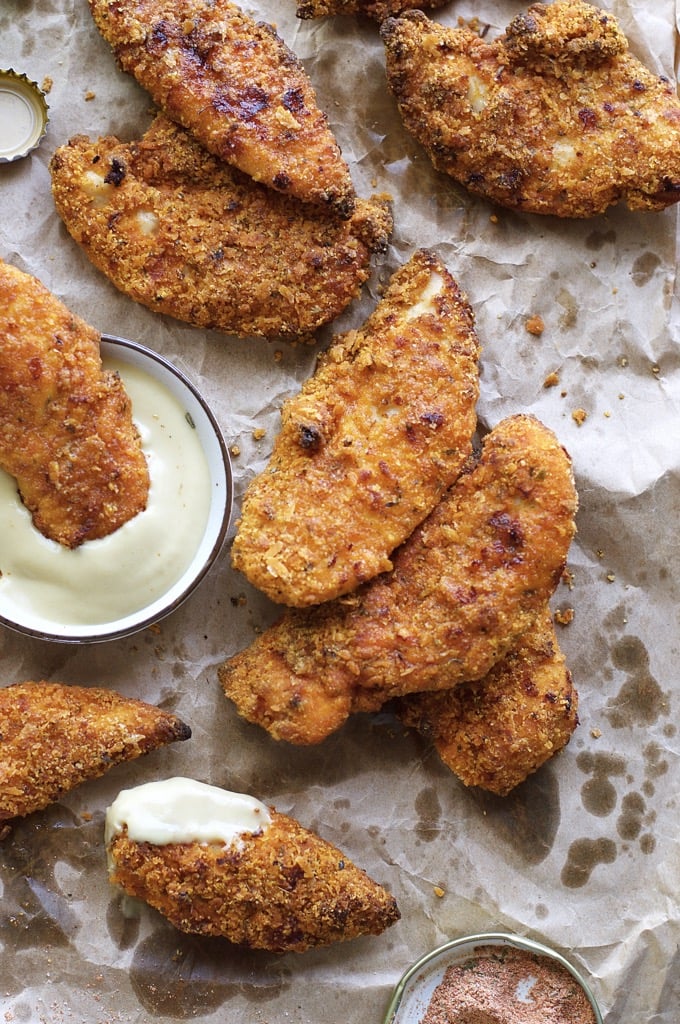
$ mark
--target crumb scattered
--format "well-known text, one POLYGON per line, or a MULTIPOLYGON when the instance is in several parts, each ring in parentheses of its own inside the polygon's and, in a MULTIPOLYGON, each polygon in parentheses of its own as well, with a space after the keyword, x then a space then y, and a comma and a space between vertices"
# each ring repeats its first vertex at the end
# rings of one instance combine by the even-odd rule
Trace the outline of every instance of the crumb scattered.
POLYGON ((46 76, 43 80, 41 84, 41 91, 48 95, 52 88, 53 84, 53 80, 50 76, 46 76))
POLYGON ((547 375, 543 383, 543 388, 551 388, 557 386, 559 382, 559 378, 557 373, 553 371, 547 375))
POLYGON ((433 888, 434 895, 439 898, 442 898, 445 894, 445 889, 438 885, 433 888))
POLYGON ((253 430, 253 439, 257 441, 262 440, 266 435, 266 430, 263 428, 257 428, 253 430))
POLYGON ((596 739, 601 737, 602 734, 600 729, 598 728, 595 728, 591 729, 591 736, 596 739))
POLYGON ((652 374, 657 375, 659 375, 661 371, 660 370, 660 366, 656 364, 653 364, 651 368, 652 374))
POLYGON ((93 101, 96 97, 96 93, 93 91, 89 90, 85 93, 84 98, 86 102, 93 101))
POLYGON ((625 368, 629 365, 629 361, 627 356, 622 356, 618 358, 618 363, 620 367, 625 368))
POLYGON ((573 590, 574 586, 574 573, 566 568, 565 569, 562 574, 561 578, 561 582, 568 587, 569 590, 573 590))
POLYGON ((545 329, 545 323, 540 315, 532 315, 526 321, 525 326, 528 333, 535 336, 540 336, 545 329))
POLYGON ((615 581, 616 577, 614 573, 612 572, 608 572, 606 576, 606 580, 611 583, 615 581))
POLYGON ((577 408, 572 411, 572 418, 579 427, 584 423, 587 418, 587 412, 581 408, 577 408))
POLYGON ((491 223, 495 224, 499 224, 499 219, 498 215, 494 213, 490 215, 489 219, 491 223))
POLYGON ((610 418, 611 416, 611 411, 608 410, 604 412, 603 415, 606 418, 610 418))
POLYGON ((235 457, 238 457, 241 453, 241 448, 236 444, 230 445, 230 454, 235 457))
POLYGON ((573 621, 575 613, 573 608, 569 607, 569 608, 555 610, 554 619, 559 625, 566 626, 570 624, 573 621))

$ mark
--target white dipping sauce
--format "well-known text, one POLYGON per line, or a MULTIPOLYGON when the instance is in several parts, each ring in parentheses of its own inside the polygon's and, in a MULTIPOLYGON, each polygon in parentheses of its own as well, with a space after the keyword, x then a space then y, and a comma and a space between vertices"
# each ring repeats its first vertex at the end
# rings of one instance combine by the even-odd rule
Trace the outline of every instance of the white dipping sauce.
POLYGON ((54 632, 67 625, 91 626, 113 622, 150 605, 180 579, 197 551, 207 523, 211 497, 211 483, 208 464, 197 433, 176 397, 160 382, 131 364, 104 359, 105 368, 119 372, 132 403, 134 420, 138 428, 149 467, 150 485, 147 507, 111 535, 86 542, 73 550, 43 536, 33 525, 31 517, 20 500, 15 479, 0 470, 0 614, 9 620, 26 623, 33 629, 54 632))
POLYGON ((221 844, 228 846, 239 844, 243 834, 260 832, 272 822, 269 809, 257 799, 245 794, 236 793, 183 777, 177 777, 145 784, 121 792, 106 812, 105 839, 107 847, 113 837, 126 826, 130 840, 158 845, 197 842, 203 844, 221 844))

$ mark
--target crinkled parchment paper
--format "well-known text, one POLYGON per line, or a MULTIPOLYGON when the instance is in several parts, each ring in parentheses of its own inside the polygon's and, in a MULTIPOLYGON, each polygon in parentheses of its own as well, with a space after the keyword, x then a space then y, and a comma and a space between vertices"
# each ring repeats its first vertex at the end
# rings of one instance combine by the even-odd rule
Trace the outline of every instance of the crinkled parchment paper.
MULTIPOLYGON (((44 677, 69 683, 102 684, 171 708, 192 725, 193 739, 122 767, 18 825, 0 847, 0 1020, 129 1024, 162 1020, 378 1024, 402 970, 434 945, 468 931, 509 928, 562 949, 590 975, 609 1024, 677 1024, 680 999, 678 814, 680 715, 677 510, 680 505, 680 389, 676 211, 638 215, 618 209, 594 220, 573 223, 496 211, 439 176, 401 126, 385 84, 383 53, 375 24, 348 17, 297 23, 293 0, 265 0, 246 9, 272 23, 305 63, 362 194, 386 190, 394 196, 394 243, 359 300, 342 316, 335 329, 358 325, 375 304, 380 286, 419 244, 435 247, 471 298, 483 347, 480 417, 488 425, 518 411, 532 411, 554 429, 573 457, 580 494, 579 532, 570 554, 571 584, 560 585, 553 606, 575 613, 559 634, 581 695, 580 726, 566 750, 505 800, 464 789, 425 744, 387 715, 359 716, 315 749, 292 749, 239 719, 218 688, 216 666, 248 641, 276 612, 229 567, 229 545, 196 594, 168 620, 128 640, 78 647, 31 640, 0 630, 1 683, 44 677), (302 955, 272 956, 181 936, 151 912, 126 918, 107 880, 102 838, 104 809, 120 788, 171 774, 185 774, 259 796, 324 835, 397 895, 403 919, 385 934, 302 955), (546 323, 541 337, 528 333, 525 321, 536 314, 546 323), (588 413, 580 426, 571 415, 578 408, 588 413), (552 372, 559 384, 543 387, 552 372)), ((263 465, 278 427, 279 404, 312 372, 315 348, 222 337, 153 314, 116 291, 70 240, 51 203, 48 163, 53 151, 73 134, 139 136, 151 120, 149 97, 118 69, 83 0, 1 0, 0 64, 52 82, 48 136, 28 159, 0 167, 0 256, 39 278, 71 308, 102 331, 137 339, 174 360, 206 393, 235 456, 236 510, 247 479, 263 465)), ((612 0, 604 5, 618 17, 637 54, 658 72, 675 78, 677 4, 668 0, 612 0)), ((448 23, 475 15, 495 33, 524 7, 517 2, 455 2, 433 16, 448 23)))

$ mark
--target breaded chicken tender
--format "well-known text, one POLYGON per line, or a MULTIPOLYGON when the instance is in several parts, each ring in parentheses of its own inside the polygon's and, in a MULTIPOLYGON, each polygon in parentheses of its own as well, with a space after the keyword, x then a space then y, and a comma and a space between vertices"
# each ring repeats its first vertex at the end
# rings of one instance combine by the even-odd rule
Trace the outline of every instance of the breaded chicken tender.
POLYGON ((0 467, 16 479, 19 493, 38 532, 68 548, 109 535, 146 508, 149 486, 149 471, 127 393, 119 376, 102 368, 99 333, 74 314, 37 279, 0 260, 0 467))
POLYGON ((660 210, 680 200, 680 104, 673 83, 652 73, 629 51, 628 42, 612 14, 579 0, 557 0, 550 4, 534 4, 510 23, 504 35, 488 43, 468 27, 447 28, 429 21, 422 12, 409 12, 380 26, 386 53, 387 78, 407 130, 422 144, 437 169, 448 174, 469 190, 503 206, 531 213, 573 218, 590 218, 623 201, 632 210, 660 210))
POLYGON ((472 449, 478 393, 478 345, 469 303, 440 259, 433 253, 419 249, 393 276, 379 305, 360 330, 336 337, 300 393, 282 405, 282 427, 266 469, 248 485, 232 550, 232 564, 272 599, 297 608, 323 602, 354 590, 359 584, 391 568, 390 554, 428 514, 458 475, 472 449))
POLYGON ((441 759, 465 785, 479 787, 504 797, 568 743, 578 723, 578 695, 555 633, 550 611, 547 607, 514 648, 499 661, 483 679, 435 692, 408 695, 396 702, 397 715, 432 741, 441 759))
POLYGON ((297 17, 304 20, 336 15, 362 15, 376 21, 381 22, 389 16, 395 16, 412 9, 432 9, 441 7, 447 4, 450 0, 400 0, 298 0, 296 12, 297 17))
POLYGON ((42 681, 11 684, 0 690, 0 823, 42 809, 85 781, 100 777, 117 764, 134 759, 166 744, 189 739, 191 729, 177 717, 154 706, 103 688, 85 687, 42 681))
POLYGON ((351 215, 356 200, 350 174, 302 64, 269 24, 257 22, 227 0, 88 0, 96 25, 111 46, 121 67, 135 77, 170 118, 187 128, 208 150, 265 185, 308 203, 323 204, 343 216, 351 215))
POLYGON ((345 597, 309 609, 289 611, 219 669, 220 683, 241 716, 266 728, 275 738, 301 744, 317 743, 339 727, 352 712, 377 710, 391 697, 446 688, 484 677, 517 643, 545 605, 560 578, 575 529, 576 494, 570 458, 550 430, 533 417, 520 414, 502 421, 486 436, 480 460, 462 476, 394 556, 394 568, 345 597))
POLYGON ((124 791, 107 813, 107 851, 110 867, 110 880, 129 895, 148 902, 182 932, 207 936, 219 936, 244 947, 280 952, 299 952, 364 935, 378 935, 400 918, 395 898, 355 865, 344 853, 293 819, 241 794, 217 790, 221 806, 231 798, 240 810, 227 812, 232 820, 242 813, 253 819, 259 810, 259 826, 218 837, 220 805, 212 811, 211 833, 203 831, 202 805, 211 801, 212 787, 189 780, 175 779, 138 787, 145 802, 145 822, 135 830, 134 809, 128 801, 137 799, 136 790, 124 791), (170 788, 179 784, 191 806, 191 829, 182 829, 183 839, 174 842, 170 788), (147 839, 146 823, 157 813, 161 816, 162 842, 147 839), (148 800, 155 789, 166 805, 156 811, 148 800), (189 838, 189 831, 199 826, 202 839, 189 838), (128 806, 119 809, 121 796, 128 806))
POLYGON ((70 234, 83 248, 92 262, 125 294, 150 309, 197 326, 236 335, 291 338, 304 337, 334 318, 355 298, 370 273, 371 255, 385 250, 393 222, 386 201, 358 199, 353 217, 346 220, 267 189, 210 155, 187 132, 160 114, 141 140, 126 144, 111 136, 94 141, 80 135, 56 150, 50 165, 54 203, 70 234))

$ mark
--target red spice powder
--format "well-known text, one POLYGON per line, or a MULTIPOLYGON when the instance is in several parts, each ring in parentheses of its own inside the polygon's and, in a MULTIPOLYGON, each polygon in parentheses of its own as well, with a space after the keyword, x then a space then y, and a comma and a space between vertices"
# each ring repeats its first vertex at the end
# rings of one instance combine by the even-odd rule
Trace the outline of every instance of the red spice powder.
POLYGON ((541 955, 513 947, 482 946, 466 960, 448 967, 441 982, 434 991, 421 1024, 595 1024, 595 1014, 582 988, 568 970, 559 963, 541 955))

